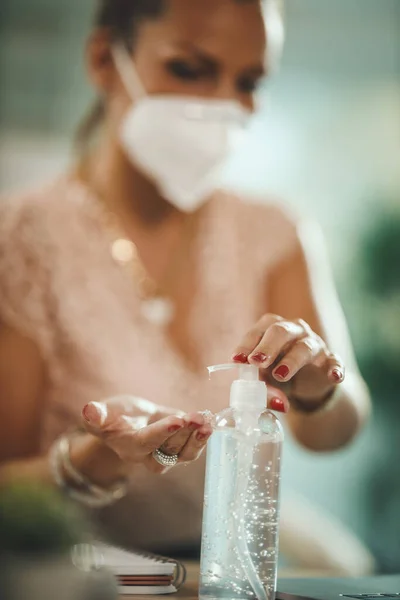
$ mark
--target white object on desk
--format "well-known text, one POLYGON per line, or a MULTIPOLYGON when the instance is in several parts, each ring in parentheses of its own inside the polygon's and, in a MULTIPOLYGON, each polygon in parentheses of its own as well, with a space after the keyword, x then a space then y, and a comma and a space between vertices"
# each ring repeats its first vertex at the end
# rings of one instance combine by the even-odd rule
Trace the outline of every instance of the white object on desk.
POLYGON ((119 593, 123 595, 136 595, 145 594, 154 595, 175 593, 184 582, 186 575, 185 567, 176 561, 154 555, 129 552, 119 548, 102 544, 96 544, 96 549, 101 553, 103 566, 112 572, 117 577, 119 593))

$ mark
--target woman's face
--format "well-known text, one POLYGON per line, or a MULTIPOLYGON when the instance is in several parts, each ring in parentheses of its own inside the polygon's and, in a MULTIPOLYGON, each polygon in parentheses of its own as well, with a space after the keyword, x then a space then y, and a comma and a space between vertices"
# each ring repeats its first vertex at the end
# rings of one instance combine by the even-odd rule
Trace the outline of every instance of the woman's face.
POLYGON ((265 72, 266 39, 264 22, 259 2, 255 1, 215 0, 169 0, 165 16, 160 20, 146 23, 140 28, 134 58, 138 71, 149 94, 166 93, 238 100, 245 107, 252 108, 254 92, 265 72))
MULTIPOLYGON (((135 45, 132 56, 132 60, 148 94, 172 94, 236 100, 245 108, 253 111, 255 93, 268 68, 268 60, 266 26, 262 6, 258 0, 167 0, 165 12, 159 19, 143 21, 136 32, 135 45)), ((110 58, 106 61, 106 54, 111 55, 108 41, 100 35, 94 37, 89 48, 89 55, 92 78, 106 99, 108 110, 116 127, 132 102, 110 58)))

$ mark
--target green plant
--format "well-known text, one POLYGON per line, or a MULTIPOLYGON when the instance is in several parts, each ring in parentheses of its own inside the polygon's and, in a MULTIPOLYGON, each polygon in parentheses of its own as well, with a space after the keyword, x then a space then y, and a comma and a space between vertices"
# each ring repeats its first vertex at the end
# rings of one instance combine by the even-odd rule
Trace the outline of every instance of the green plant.
POLYGON ((400 484, 398 466, 400 455, 400 446, 398 432, 398 419, 400 415, 399 391, 400 387, 400 211, 380 201, 379 206, 380 213, 371 217, 370 225, 362 236, 357 264, 352 273, 352 310, 351 318, 357 354, 362 373, 370 389, 374 405, 371 442, 373 450, 363 484, 368 526, 365 537, 377 560, 381 572, 388 573, 398 572, 400 567, 400 529, 397 517, 400 495, 400 484))
POLYGON ((388 208, 376 216, 362 238, 360 246, 359 267, 360 272, 358 310, 355 316, 358 321, 358 329, 363 334, 355 339, 361 371, 370 387, 373 397, 377 400, 376 405, 385 409, 389 406, 396 415, 400 410, 398 399, 400 384, 400 210, 388 208))
POLYGON ((68 552, 72 545, 81 542, 86 526, 80 514, 55 491, 49 488, 33 484, 14 484, 0 490, 0 554, 7 555, 41 556, 68 552))
POLYGON ((400 294, 400 211, 396 210, 386 210, 377 217, 367 231, 361 246, 362 257, 364 265, 364 282, 366 290, 375 297, 383 299, 390 298, 391 294, 400 294))

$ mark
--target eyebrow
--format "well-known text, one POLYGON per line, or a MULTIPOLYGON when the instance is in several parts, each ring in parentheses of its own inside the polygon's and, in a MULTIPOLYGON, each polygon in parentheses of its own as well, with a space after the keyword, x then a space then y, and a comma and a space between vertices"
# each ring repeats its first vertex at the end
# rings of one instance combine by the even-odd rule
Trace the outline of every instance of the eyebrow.
POLYGON ((183 50, 187 51, 194 55, 198 60, 210 66, 214 67, 218 61, 213 57, 206 52, 197 47, 193 44, 189 42, 182 42, 175 44, 183 50))
MULTIPOLYGON (((177 42, 175 45, 183 50, 190 52, 200 61, 208 65, 209 66, 214 67, 218 61, 207 53, 196 46, 191 42, 177 42)), ((264 64, 260 63, 260 64, 250 66, 243 69, 247 73, 261 78, 268 75, 268 72, 264 64)))

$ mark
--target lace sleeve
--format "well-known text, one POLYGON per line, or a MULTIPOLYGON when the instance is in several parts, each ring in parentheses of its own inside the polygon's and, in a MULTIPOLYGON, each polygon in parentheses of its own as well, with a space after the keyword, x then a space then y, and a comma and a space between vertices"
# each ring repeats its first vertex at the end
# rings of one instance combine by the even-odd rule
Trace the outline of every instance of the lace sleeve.
POLYGON ((49 287, 49 276, 50 266, 46 261, 46 257, 50 249, 45 247, 44 224, 40 218, 40 212, 34 202, 23 202, 13 198, 8 198, 0 200, 0 321, 6 324, 34 340, 45 359, 52 350, 54 333, 51 326, 51 315, 49 287))

